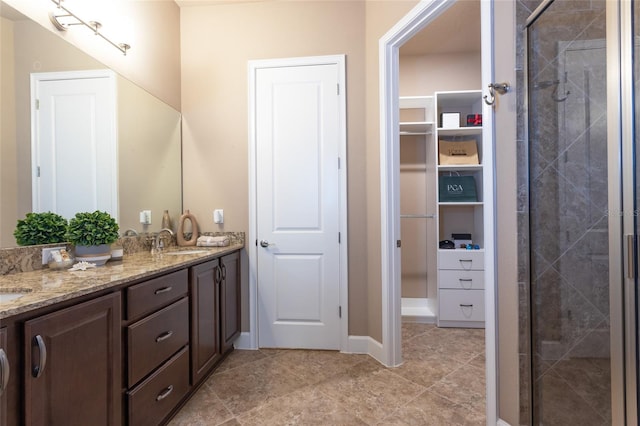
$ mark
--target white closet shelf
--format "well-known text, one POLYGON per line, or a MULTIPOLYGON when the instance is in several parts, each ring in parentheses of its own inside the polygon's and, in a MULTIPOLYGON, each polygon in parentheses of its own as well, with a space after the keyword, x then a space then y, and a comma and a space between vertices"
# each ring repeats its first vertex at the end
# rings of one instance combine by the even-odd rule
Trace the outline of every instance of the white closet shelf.
POLYGON ((482 127, 460 127, 456 128, 437 128, 439 136, 457 136, 474 135, 478 135, 482 134, 482 127))
POLYGON ((424 135, 432 133, 433 126, 433 122, 399 122, 400 135, 424 135))
POLYGON ((438 171, 456 171, 460 172, 469 171, 479 171, 483 169, 483 165, 479 164, 475 164, 471 165, 437 165, 438 171))
POLYGON ((439 207, 440 206, 482 206, 484 202, 438 202, 439 207))

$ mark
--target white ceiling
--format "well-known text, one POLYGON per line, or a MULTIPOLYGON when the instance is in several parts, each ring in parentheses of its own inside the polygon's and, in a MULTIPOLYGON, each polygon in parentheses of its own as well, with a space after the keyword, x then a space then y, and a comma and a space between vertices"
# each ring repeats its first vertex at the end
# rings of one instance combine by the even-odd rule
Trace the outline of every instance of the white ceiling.
POLYGON ((480 52, 480 0, 458 0, 450 7, 400 48, 400 55, 417 55, 451 53, 459 53, 480 52))

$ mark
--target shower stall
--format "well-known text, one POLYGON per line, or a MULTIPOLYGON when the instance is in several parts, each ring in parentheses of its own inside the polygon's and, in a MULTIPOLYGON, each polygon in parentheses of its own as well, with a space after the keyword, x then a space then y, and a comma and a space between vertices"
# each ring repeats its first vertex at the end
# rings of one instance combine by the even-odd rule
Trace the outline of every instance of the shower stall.
POLYGON ((636 1, 614 2, 603 0, 581 1, 556 0, 539 2, 524 24, 526 99, 524 107, 526 122, 527 188, 522 189, 528 196, 528 223, 522 223, 519 232, 527 234, 528 256, 526 268, 529 301, 521 304, 525 319, 521 324, 521 347, 527 348, 521 368, 521 382, 529 385, 521 393, 525 408, 521 423, 540 425, 637 425, 637 339, 638 215, 640 148, 633 112, 640 109, 636 102, 640 74, 634 61, 640 36, 637 19, 640 6, 636 1))

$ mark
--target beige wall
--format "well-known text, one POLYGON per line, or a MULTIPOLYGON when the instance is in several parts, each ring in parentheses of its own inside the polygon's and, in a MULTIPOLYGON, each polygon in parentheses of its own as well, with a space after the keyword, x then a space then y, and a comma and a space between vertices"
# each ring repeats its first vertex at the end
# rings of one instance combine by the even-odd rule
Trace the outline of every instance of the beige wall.
POLYGON ((403 17, 416 5, 418 1, 368 1, 366 9, 366 30, 365 34, 366 70, 366 150, 359 154, 366 156, 366 210, 367 214, 366 233, 363 242, 367 251, 366 264, 368 268, 366 272, 366 279, 368 299, 367 323, 369 328, 367 334, 378 341, 382 342, 382 321, 381 262, 381 215, 380 180, 380 131, 379 86, 379 40, 403 17))
POLYGON ((494 12, 495 20, 504 24, 494 27, 495 51, 507 54, 495 55, 495 82, 511 82, 511 94, 497 97, 495 112, 495 139, 496 221, 499 225, 496 231, 496 256, 497 262, 496 275, 498 291, 497 298, 497 315, 498 329, 496 338, 498 347, 497 359, 499 371, 498 378, 498 393, 499 417, 513 425, 520 424, 519 410, 522 405, 519 399, 519 387, 529 385, 519 381, 519 369, 518 340, 524 337, 519 335, 518 267, 517 258, 519 250, 518 243, 518 202, 517 171, 518 167, 516 119, 518 99, 517 95, 516 58, 515 53, 516 15, 514 2, 496 2, 494 12))
POLYGON ((477 90, 481 88, 481 52, 461 53, 435 54, 421 56, 403 55, 401 48, 399 90, 400 96, 432 95, 437 91, 470 90, 477 90))
MULTIPOLYGON (((59 32, 50 22, 48 13, 56 8, 50 0, 1 0, 81 49, 120 74, 144 88, 179 111, 181 94, 180 89, 180 9, 174 1, 166 0, 142 1, 120 0, 109 0, 108 5, 95 12, 84 12, 91 17, 79 16, 84 19, 101 21, 104 25, 103 32, 116 42, 120 42, 119 35, 123 32, 118 28, 114 28, 123 16, 131 22, 129 42, 132 47, 129 53, 125 56, 101 38, 93 36, 88 28, 75 27, 64 33, 59 32)), ((70 10, 76 11, 69 5, 70 10)))
POLYGON ((16 224, 15 219, 17 215, 17 185, 18 176, 16 142, 16 130, 14 64, 13 23, 0 17, 0 57, 7 57, 11 60, 0 61, 0 120, 0 201, 0 247, 14 244, 13 232, 16 224))
POLYGON ((184 161, 184 206, 197 216, 205 229, 213 227, 211 216, 214 208, 225 209, 225 224, 219 229, 248 232, 248 161, 247 64, 249 60, 286 57, 347 54, 348 174, 349 270, 349 334, 368 335, 381 340, 381 316, 379 264, 380 241, 378 153, 379 149, 377 91, 377 40, 416 2, 306 1, 291 1, 185 7, 181 9, 182 94, 184 161), (369 115, 375 112, 374 122, 368 122, 369 115), (372 203, 369 199, 370 191, 376 194, 372 203))

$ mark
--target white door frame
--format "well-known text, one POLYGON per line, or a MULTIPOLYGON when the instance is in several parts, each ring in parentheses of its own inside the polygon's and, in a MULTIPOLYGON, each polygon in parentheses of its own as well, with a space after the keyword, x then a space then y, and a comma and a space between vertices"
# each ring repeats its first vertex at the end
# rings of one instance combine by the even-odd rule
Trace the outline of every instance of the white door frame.
POLYGON ((340 327, 341 339, 341 350, 345 351, 348 347, 348 248, 347 215, 347 161, 346 102, 346 86, 345 55, 329 55, 323 56, 273 59, 249 61, 248 68, 249 142, 249 222, 248 245, 249 269, 249 321, 250 329, 248 333, 243 333, 236 343, 237 348, 250 349, 258 349, 258 332, 257 273, 258 269, 257 260, 257 169, 256 146, 257 141, 256 122, 256 78, 258 69, 280 67, 303 66, 336 64, 338 66, 340 130, 339 153, 340 157, 339 162, 339 224, 341 240, 339 247, 340 268, 339 277, 339 288, 341 311, 340 327))
MULTIPOLYGON (((381 264, 382 298, 382 362, 390 367, 402 364, 401 345, 401 273, 400 252, 395 243, 400 239, 399 184, 399 48, 455 2, 450 0, 432 0, 419 3, 379 40, 380 78, 380 158, 381 192, 381 264)), ((494 271, 495 250, 493 231, 485 233, 485 248, 486 264, 493 266, 486 268, 486 282, 495 284, 485 286, 485 333, 487 373, 486 380, 486 424, 495 425, 497 421, 497 388, 496 343, 497 331, 495 299, 496 295, 494 271)), ((485 227, 489 224, 495 229, 493 179, 484 179, 485 209, 484 213, 485 227)), ((481 2, 483 52, 488 46, 483 45, 486 40, 491 40, 492 28, 493 0, 481 2)), ((482 54, 482 68, 483 88, 489 83, 483 79, 491 79, 493 75, 493 52, 490 48, 491 55, 482 54)), ((493 115, 484 109, 483 125, 491 132, 493 115)), ((485 154, 485 168, 493 170, 493 157, 485 154)))

